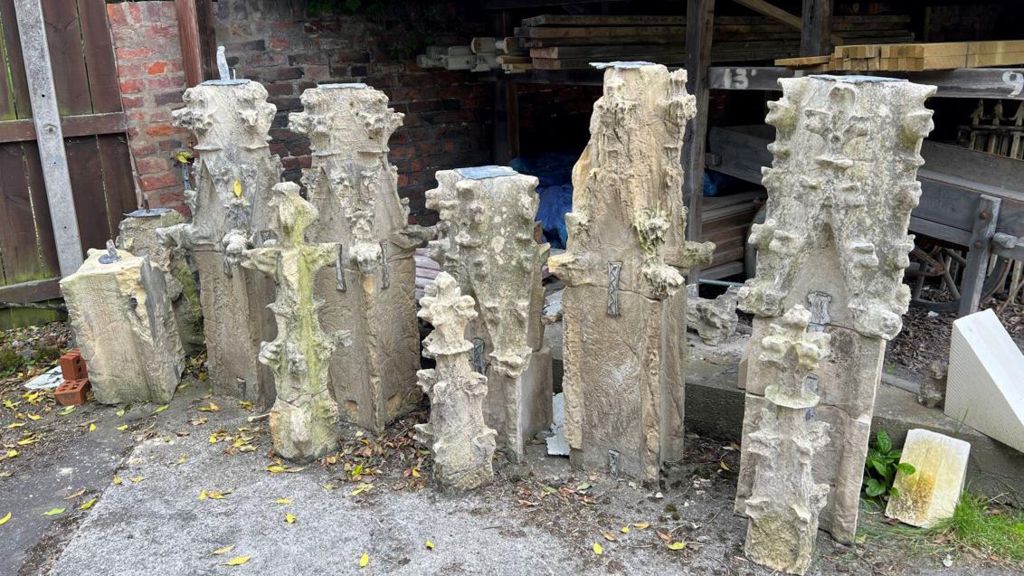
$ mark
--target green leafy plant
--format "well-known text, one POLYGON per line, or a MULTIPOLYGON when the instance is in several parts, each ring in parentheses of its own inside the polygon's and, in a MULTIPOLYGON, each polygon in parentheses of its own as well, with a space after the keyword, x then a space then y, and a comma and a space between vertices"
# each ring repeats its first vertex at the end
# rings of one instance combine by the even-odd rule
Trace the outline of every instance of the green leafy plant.
POLYGON ((898 496, 898 491, 893 485, 897 472, 902 472, 907 475, 916 474, 916 470, 910 463, 900 463, 901 450, 894 449, 890 436, 883 430, 879 430, 874 441, 869 449, 865 464, 865 469, 863 485, 865 494, 870 498, 881 499, 898 496))

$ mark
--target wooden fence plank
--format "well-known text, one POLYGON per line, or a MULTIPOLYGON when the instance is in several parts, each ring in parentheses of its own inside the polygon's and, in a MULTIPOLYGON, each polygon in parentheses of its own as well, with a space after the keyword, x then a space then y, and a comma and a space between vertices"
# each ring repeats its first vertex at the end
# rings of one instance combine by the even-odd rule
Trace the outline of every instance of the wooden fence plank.
MULTIPOLYGON (((121 112, 113 112, 109 113, 66 116, 60 119, 65 138, 69 138, 90 135, 124 133, 127 126, 125 114, 121 112)), ((28 141, 37 139, 33 120, 14 120, 16 121, 0 122, 0 143, 28 141)))
POLYGON ((83 261, 83 256, 62 132, 52 69, 41 0, 15 0, 16 12, 26 73, 29 84, 29 94, 38 137, 38 143, 50 210, 50 221, 54 232, 61 275, 66 276, 76 271, 83 261))
POLYGON ((44 263, 51 276, 58 276, 60 272, 60 266, 53 226, 47 226, 51 221, 50 210, 39 146, 35 140, 21 144, 24 152, 26 178, 29 188, 37 234, 38 250, 44 263))
POLYGON ((51 62, 52 76, 55 86, 57 103, 61 115, 87 114, 92 112, 88 78, 84 64, 85 58, 81 38, 81 32, 75 0, 63 0, 58 2, 42 1, 42 8, 51 62))
POLYGON ((112 234, 116 235, 120 221, 126 213, 135 210, 138 204, 133 175, 128 160, 129 156, 127 139, 125 135, 110 134, 96 137, 99 150, 99 159, 104 177, 104 185, 108 224, 112 234))
POLYGON ((107 240, 114 238, 105 214, 107 207, 103 174, 96 137, 91 135, 79 138, 66 138, 65 144, 72 188, 74 192, 74 205, 83 249, 103 247, 107 240))
POLYGON ((32 117, 27 77, 26 76, 17 20, 14 5, 14 0, 0 0, 0 19, 3 23, 3 41, 6 51, 12 89, 12 95, 16 112, 16 118, 24 119, 32 117))
POLYGON ((22 144, 17 144, 0 145, 0 231, 0 284, 13 284, 45 276, 48 272, 38 256, 36 231, 25 167, 22 144))
POLYGON ((93 112, 102 113, 121 112, 122 110, 116 64, 112 42, 107 22, 105 4, 104 0, 78 0, 83 47, 93 112))
MULTIPOLYGON (((6 46, 4 31, 5 22, 3 20, 2 13, 0 13, 0 71, 4 72, 0 80, 0 122, 12 120, 17 118, 14 100, 14 88, 11 75, 8 70, 10 66, 6 46)), ((0 0, 1 3, 9 0, 0 0)))

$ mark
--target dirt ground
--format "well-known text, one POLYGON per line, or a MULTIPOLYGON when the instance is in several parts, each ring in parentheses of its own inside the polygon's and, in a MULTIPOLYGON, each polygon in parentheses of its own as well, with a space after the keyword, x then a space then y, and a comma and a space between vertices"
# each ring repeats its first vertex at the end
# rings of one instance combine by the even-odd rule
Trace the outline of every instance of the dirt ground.
MULTIPOLYGON (((0 530, 0 574, 73 574, 316 573, 331 566, 334 573, 424 574, 532 574, 536 573, 645 574, 655 573, 763 575, 769 572, 748 562, 741 551, 747 522, 731 512, 739 453, 736 444, 690 436, 685 462, 669 471, 660 486, 645 486, 570 469, 566 458, 547 457, 541 444, 532 446, 529 461, 518 465, 496 457, 496 482, 466 496, 440 494, 430 483, 431 456, 411 438, 412 425, 426 419, 426 407, 375 438, 347 428, 339 452, 307 467, 294 467, 273 457, 265 419, 235 399, 212 395, 203 381, 204 367, 197 361, 170 406, 107 407, 92 403, 69 411, 55 405, 50 394, 28 395, 15 376, 0 382, 0 517, 11 511, 12 517, 0 530), (295 526, 308 531, 308 542, 340 530, 327 551, 276 535, 291 524, 276 516, 262 524, 271 494, 287 492, 304 505, 295 526), (226 567, 227 557, 212 554, 232 537, 251 559, 244 566, 226 567), (361 549, 371 551, 371 564, 364 572, 357 564, 361 549), (419 527, 414 538, 406 534, 409 523, 419 527), (437 549, 426 549, 426 538, 434 538, 437 549)), ((1018 569, 955 547, 940 535, 906 531, 887 522, 875 504, 864 503, 858 544, 844 547, 820 533, 812 574, 1020 574, 1018 569)))

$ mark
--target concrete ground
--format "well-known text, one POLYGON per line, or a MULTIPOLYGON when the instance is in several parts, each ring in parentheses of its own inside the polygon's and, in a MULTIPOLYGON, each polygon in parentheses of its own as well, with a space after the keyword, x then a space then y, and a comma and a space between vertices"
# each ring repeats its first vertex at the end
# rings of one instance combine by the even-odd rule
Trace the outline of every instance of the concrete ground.
MULTIPOLYGON (((332 458, 298 469, 272 459, 266 424, 232 398, 209 396, 203 385, 193 380, 163 412, 152 406, 133 407, 120 416, 117 407, 88 406, 62 417, 55 407, 38 420, 40 441, 0 466, 13 475, 0 481, 0 516, 11 510, 13 518, 0 529, 0 574, 98 575, 289 574, 486 574, 490 576, 532 574, 770 574, 742 558, 746 521, 731 514, 738 454, 736 446, 692 436, 684 465, 670 471, 662 486, 646 487, 569 470, 567 459, 545 457, 541 445, 534 446, 527 464, 514 465, 498 457, 496 483, 469 495, 440 494, 429 482, 430 458, 409 438, 413 417, 375 439, 345 429, 343 444, 332 458), (683 550, 669 550, 665 541, 685 543, 683 550), (43 516, 44 511, 65 507, 59 516, 43 516), (78 509, 95 497, 99 500, 88 510, 78 509), (238 566, 226 565, 234 558, 248 559, 238 566), (360 568, 363 553, 369 562, 360 568)), ((862 517, 863 542, 847 548, 820 534, 812 574, 1019 574, 926 538, 911 543, 888 536, 889 525, 869 506, 862 517)))

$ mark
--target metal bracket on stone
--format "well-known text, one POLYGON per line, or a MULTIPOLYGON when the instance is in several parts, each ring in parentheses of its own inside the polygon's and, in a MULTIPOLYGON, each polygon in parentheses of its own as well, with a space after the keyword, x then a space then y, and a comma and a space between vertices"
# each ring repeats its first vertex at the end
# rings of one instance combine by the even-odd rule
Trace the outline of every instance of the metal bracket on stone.
POLYGON ((380 241, 381 253, 381 279, 382 289, 387 289, 390 284, 390 269, 388 261, 387 245, 386 241, 380 241))
POLYGON ((811 319, 808 325, 807 332, 824 332, 826 327, 831 322, 830 307, 832 296, 824 292, 811 292, 807 296, 809 310, 811 313, 811 319))
POLYGON ((342 292, 346 292, 347 288, 344 272, 344 245, 339 242, 338 247, 335 267, 336 269, 337 291, 342 292))
POLYGON ((106 254, 99 257, 99 262, 103 264, 109 264, 120 261, 121 259, 117 252, 117 251, 114 241, 108 239, 106 243, 106 254))
POLYGON ((620 262, 610 262, 608 265, 608 299, 607 312, 609 316, 616 317, 620 315, 619 298, 619 285, 622 263, 620 262))

